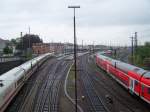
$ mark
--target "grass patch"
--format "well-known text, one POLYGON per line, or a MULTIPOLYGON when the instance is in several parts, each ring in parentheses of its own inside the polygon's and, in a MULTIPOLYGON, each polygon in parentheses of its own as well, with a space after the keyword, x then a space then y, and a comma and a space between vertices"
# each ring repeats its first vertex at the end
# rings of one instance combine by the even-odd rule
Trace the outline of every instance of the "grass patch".
MULTIPOLYGON (((75 79, 74 66, 72 66, 72 68, 70 70, 69 75, 68 73, 67 86, 66 84, 67 88, 66 86, 67 92, 71 98, 74 98, 75 94, 74 95, 75 88, 74 83, 75 79)), ((72 103, 65 95, 64 93, 60 99, 60 105, 61 103, 60 108, 60 112, 74 112, 75 108, 74 110, 74 105, 72 103)))
POLYGON ((60 99, 60 105, 61 103, 60 108, 60 112, 74 112, 74 105, 72 105, 72 103, 68 100, 69 99, 65 97, 67 96, 62 96, 60 99))
POLYGON ((67 90, 68 94, 74 99, 75 93, 75 78, 74 65, 73 65, 69 73, 68 77, 67 90))

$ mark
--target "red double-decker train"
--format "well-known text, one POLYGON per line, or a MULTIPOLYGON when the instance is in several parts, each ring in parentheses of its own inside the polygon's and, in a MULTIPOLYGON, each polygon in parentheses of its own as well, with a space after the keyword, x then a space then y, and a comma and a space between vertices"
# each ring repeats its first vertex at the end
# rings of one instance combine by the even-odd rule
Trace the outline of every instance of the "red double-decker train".
POLYGON ((127 89, 128 89, 130 93, 135 94, 145 101, 149 103, 150 105, 150 72, 141 68, 134 66, 133 65, 122 62, 108 57, 103 55, 104 54, 97 53, 95 59, 96 57, 96 64, 101 68, 107 72, 109 74, 117 81, 123 86, 127 89))

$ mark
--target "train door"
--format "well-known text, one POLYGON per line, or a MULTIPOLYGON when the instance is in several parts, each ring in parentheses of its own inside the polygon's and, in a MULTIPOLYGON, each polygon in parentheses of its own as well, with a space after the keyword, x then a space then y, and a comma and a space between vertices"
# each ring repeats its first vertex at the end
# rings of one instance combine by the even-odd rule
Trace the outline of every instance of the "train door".
POLYGON ((109 73, 109 63, 108 65, 107 63, 106 68, 107 73, 109 73))
POLYGON ((134 84, 135 80, 131 78, 130 79, 129 86, 129 90, 133 95, 134 91, 134 84))

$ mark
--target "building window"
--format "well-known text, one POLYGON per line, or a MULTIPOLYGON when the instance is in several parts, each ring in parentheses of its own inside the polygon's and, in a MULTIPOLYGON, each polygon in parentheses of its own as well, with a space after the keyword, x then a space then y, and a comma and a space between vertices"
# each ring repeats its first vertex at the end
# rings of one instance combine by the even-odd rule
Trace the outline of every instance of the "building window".
POLYGON ((144 90, 145 86, 143 84, 141 87, 142 96, 144 96, 144 90))

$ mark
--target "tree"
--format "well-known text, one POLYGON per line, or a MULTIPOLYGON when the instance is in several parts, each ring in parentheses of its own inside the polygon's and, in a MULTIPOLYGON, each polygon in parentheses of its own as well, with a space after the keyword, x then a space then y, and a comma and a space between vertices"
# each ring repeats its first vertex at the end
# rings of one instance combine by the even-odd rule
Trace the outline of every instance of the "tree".
POLYGON ((23 36, 20 42, 20 44, 19 42, 16 48, 22 50, 27 50, 27 48, 32 48, 32 44, 35 43, 43 43, 43 42, 38 35, 31 34, 27 34, 23 36))
POLYGON ((145 46, 148 47, 150 47, 150 42, 145 42, 145 46))
POLYGON ((3 50, 4 54, 9 54, 13 53, 12 49, 10 49, 7 45, 3 50))
POLYGON ((138 47, 136 52, 135 55, 134 60, 135 64, 139 66, 144 67, 147 65, 149 65, 149 62, 147 61, 150 57, 150 42, 146 42, 144 46, 140 46, 138 47))
POLYGON ((15 45, 17 44, 16 40, 15 39, 11 39, 11 43, 15 45))

